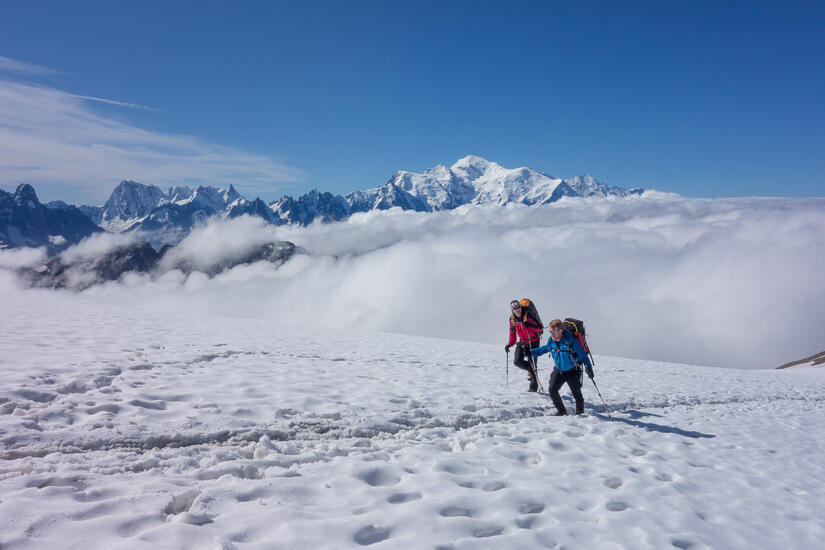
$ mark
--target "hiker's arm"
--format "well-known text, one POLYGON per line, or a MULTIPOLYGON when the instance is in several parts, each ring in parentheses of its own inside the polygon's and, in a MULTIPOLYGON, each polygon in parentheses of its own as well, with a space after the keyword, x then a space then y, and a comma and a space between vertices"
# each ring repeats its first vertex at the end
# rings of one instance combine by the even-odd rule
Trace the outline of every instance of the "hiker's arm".
POLYGON ((535 357, 535 356, 539 356, 544 354, 548 352, 550 350, 549 345, 548 343, 547 345, 536 348, 531 349, 531 355, 535 357))
POLYGON ((513 346, 516 342, 517 336, 515 327, 511 319, 509 326, 509 337, 508 346, 513 346))
POLYGON ((587 353, 584 349, 579 341, 574 336, 571 340, 572 346, 578 357, 580 362, 582 362, 586 367, 590 367, 592 370, 592 364, 587 353))

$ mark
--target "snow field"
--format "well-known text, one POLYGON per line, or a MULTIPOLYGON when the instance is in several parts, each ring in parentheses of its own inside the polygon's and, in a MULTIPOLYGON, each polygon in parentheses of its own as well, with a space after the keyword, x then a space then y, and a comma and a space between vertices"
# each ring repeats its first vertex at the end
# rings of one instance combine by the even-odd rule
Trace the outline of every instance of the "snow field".
MULTIPOLYGON (((0 536, 1 548, 440 548, 817 548, 825 535, 823 454, 825 372, 814 369, 775 371, 727 370, 596 356, 596 380, 615 417, 609 421, 590 382, 585 380, 586 417, 549 418, 552 407, 543 396, 526 393, 526 376, 512 365, 506 388, 503 342, 488 345, 369 332, 319 331, 293 324, 275 326, 254 320, 113 309, 94 296, 28 291, 2 295, 0 339, 0 536)), ((545 356, 538 361, 544 387, 550 370, 545 356)))

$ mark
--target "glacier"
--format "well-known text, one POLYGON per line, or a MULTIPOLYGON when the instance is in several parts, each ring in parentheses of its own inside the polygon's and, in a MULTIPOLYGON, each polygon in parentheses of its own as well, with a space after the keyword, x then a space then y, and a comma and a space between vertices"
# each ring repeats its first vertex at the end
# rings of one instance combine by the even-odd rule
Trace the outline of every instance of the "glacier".
MULTIPOLYGON (((17 322, 0 325, 0 544, 5 549, 215 548, 454 548, 817 548, 825 535, 822 512, 825 370, 809 368, 745 371, 596 356, 596 379, 612 414, 608 419, 590 384, 584 388, 587 416, 552 418, 544 395, 528 394, 522 372, 506 371, 502 346, 358 330, 346 327, 308 332, 292 323, 117 307, 104 295, 31 292, 2 294, 0 314, 17 322)), ((546 384, 548 366, 539 361, 540 376, 546 384)))

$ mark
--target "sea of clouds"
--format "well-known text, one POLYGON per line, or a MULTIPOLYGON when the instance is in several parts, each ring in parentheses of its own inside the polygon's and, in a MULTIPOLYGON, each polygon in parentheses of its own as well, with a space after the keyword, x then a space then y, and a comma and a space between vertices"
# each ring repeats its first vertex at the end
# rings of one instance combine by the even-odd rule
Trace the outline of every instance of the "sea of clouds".
MULTIPOLYGON (((178 245, 166 262, 170 266, 182 260, 203 268, 236 257, 269 240, 288 240, 308 250, 280 267, 265 263, 238 266, 213 278, 197 272, 187 275, 173 268, 153 277, 133 275, 77 294, 78 300, 102 300, 111 306, 270 319, 274 324, 304 326, 309 340, 317 326, 384 331, 504 344, 508 336, 508 304, 513 298, 530 297, 537 303, 544 322, 572 315, 585 320, 592 349, 599 354, 738 368, 769 368, 825 349, 825 199, 734 198, 730 199, 691 199, 650 192, 641 197, 568 199, 537 208, 515 205, 499 208, 464 207, 450 212, 419 213, 396 210, 358 214, 341 223, 275 227, 251 217, 219 222, 198 229, 178 245)), ((23 285, 8 270, 43 260, 41 251, 0 251, 1 291, 20 291, 23 285)), ((123 243, 124 236, 101 235, 81 244, 68 254, 89 255, 123 243)), ((28 290, 47 299, 52 291, 28 290)))

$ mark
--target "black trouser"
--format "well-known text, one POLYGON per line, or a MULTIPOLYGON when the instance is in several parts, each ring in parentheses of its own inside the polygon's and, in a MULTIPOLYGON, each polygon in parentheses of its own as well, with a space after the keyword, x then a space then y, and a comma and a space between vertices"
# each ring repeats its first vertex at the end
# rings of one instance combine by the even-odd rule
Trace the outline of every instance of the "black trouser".
MULTIPOLYGON (((537 358, 532 357, 530 353, 531 348, 530 344, 523 342, 519 342, 516 346, 513 364, 519 368, 528 371, 530 378, 530 388, 537 389, 537 381, 534 370, 534 365, 536 365, 537 358)), ((538 347, 538 343, 537 343, 532 347, 538 347)))
POLYGON ((555 406, 560 413, 567 413, 559 392, 563 384, 566 382, 575 400, 576 414, 580 414, 584 412, 584 402, 581 390, 582 386, 582 371, 580 366, 567 371, 563 372, 554 367, 549 382, 548 392, 555 406))

